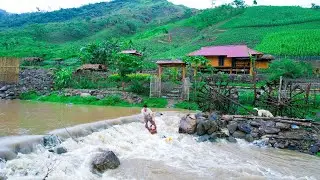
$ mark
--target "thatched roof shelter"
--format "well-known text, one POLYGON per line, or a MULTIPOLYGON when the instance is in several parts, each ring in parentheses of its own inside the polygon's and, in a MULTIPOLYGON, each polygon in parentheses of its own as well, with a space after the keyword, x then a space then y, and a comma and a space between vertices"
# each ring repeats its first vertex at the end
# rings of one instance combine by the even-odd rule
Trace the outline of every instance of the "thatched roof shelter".
POLYGON ((101 64, 85 64, 83 65, 76 70, 76 72, 89 71, 106 71, 107 69, 107 67, 105 65, 101 64))

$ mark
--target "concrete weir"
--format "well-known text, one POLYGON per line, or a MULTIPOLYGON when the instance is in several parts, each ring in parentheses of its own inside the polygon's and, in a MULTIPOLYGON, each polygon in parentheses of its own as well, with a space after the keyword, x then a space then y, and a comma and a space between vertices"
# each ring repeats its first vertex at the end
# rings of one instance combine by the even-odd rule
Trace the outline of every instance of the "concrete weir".
MULTIPOLYGON (((77 138, 86 136, 93 133, 93 132, 97 132, 106 129, 115 125, 130 123, 139 121, 143 120, 141 115, 133 115, 131 116, 123 117, 115 119, 110 120, 106 120, 93 123, 83 124, 71 127, 67 127, 62 129, 58 129, 47 133, 47 135, 51 135, 56 135, 63 141, 69 138, 77 138)), ((6 160, 11 160, 15 158, 19 152, 23 154, 28 154, 36 150, 37 146, 44 144, 43 139, 46 135, 32 135, 28 136, 11 136, 0 138, 0 158, 6 160)))

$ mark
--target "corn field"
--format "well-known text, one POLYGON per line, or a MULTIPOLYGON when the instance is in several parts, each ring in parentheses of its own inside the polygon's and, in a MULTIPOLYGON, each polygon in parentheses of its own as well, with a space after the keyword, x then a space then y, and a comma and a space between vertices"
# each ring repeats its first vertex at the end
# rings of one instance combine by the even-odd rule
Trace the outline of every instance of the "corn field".
POLYGON ((19 59, 14 58, 10 58, 0 57, 0 83, 14 83, 18 82, 19 78, 19 66, 20 62, 19 59))

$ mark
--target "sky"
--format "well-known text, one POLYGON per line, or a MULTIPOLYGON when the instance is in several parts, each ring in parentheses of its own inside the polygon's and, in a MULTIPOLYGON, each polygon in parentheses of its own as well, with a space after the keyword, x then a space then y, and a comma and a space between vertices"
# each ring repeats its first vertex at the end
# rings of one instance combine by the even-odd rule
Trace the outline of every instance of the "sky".
MULTIPOLYGON (((58 10, 56 9, 65 8, 78 7, 87 4, 91 3, 95 3, 109 0, 0 0, 0 9, 3 9, 9 12, 14 13, 32 12, 36 11, 38 6, 42 10, 47 11, 58 10)), ((311 7, 311 3, 320 4, 320 0, 257 0, 259 5, 277 5, 281 6, 283 5, 311 7)), ((181 4, 190 7, 200 9, 208 8, 212 7, 212 0, 167 0, 175 4, 181 4)), ((216 0, 216 5, 219 5, 231 2, 233 0, 216 0)), ((245 0, 248 5, 252 5, 253 0, 245 0)))

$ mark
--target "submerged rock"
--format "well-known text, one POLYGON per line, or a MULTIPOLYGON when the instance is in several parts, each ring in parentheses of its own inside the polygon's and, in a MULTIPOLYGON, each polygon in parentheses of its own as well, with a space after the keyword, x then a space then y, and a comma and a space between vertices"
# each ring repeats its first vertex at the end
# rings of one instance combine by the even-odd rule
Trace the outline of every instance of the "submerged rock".
POLYGON ((236 131, 231 135, 235 138, 244 139, 246 135, 244 132, 240 131, 236 131))
POLYGON ((194 134, 196 131, 197 125, 197 121, 194 115, 188 115, 186 116, 182 118, 181 117, 179 128, 179 133, 181 133, 194 134))
POLYGON ((120 166, 120 161, 118 157, 111 151, 103 151, 94 157, 92 163, 92 167, 94 172, 102 173, 109 169, 115 169, 120 166))
POLYGON ((44 147, 48 148, 52 148, 57 146, 61 144, 61 141, 59 137, 55 135, 46 135, 48 136, 44 136, 43 139, 43 143, 44 147))
POLYGON ((245 140, 248 142, 253 142, 254 140, 255 139, 251 136, 253 135, 247 134, 246 133, 245 140))
POLYGON ((67 149, 65 147, 59 146, 61 147, 55 147, 54 150, 55 153, 60 155, 61 154, 67 153, 67 149))
POLYGON ((4 174, 6 173, 0 172, 0 180, 7 180, 8 179, 6 175, 4 174))
POLYGON ((237 143, 237 141, 234 137, 230 136, 226 139, 230 142, 233 143, 237 143))

